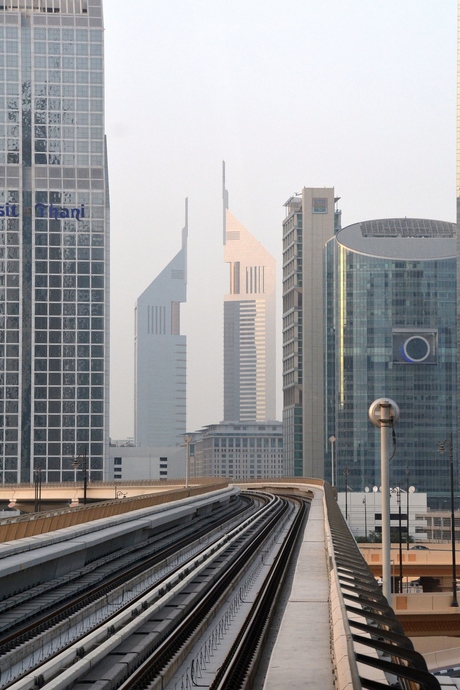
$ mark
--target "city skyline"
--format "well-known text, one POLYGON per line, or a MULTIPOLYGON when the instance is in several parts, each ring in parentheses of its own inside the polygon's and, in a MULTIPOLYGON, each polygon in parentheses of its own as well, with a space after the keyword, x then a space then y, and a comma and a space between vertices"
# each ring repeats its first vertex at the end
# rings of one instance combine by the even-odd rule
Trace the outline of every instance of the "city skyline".
MULTIPOLYGON (((456 58, 456 2, 373 2, 352 0, 347 5, 313 0, 306 5, 235 1, 231 6, 204 0, 195 6, 185 2, 153 8, 150 2, 137 0, 135 12, 126 13, 126 4, 113 0, 105 6, 108 146, 111 188, 112 318, 112 436, 122 438, 133 435, 134 362, 132 342, 132 313, 136 298, 176 251, 176 228, 183 226, 180 200, 188 196, 190 224, 188 302, 183 308, 182 325, 188 336, 188 386, 189 426, 192 430, 222 419, 222 320, 221 297, 227 288, 222 269, 220 164, 224 157, 231 172, 232 212, 277 259, 277 285, 281 284, 281 227, 284 200, 303 186, 332 186, 347 200, 342 223, 347 225, 365 218, 412 216, 454 221, 456 58), (204 380, 214 382, 203 401, 201 393, 204 380)), ((277 308, 278 419, 281 407, 281 309, 279 296, 277 308)))

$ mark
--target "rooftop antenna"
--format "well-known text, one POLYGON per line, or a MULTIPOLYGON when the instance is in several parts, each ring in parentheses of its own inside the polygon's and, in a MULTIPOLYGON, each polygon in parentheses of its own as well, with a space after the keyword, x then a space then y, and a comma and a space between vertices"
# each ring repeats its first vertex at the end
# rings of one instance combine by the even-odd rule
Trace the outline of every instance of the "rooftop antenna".
POLYGON ((185 283, 187 283, 187 250, 188 228, 188 196, 185 200, 185 224, 182 230, 182 248, 185 249, 184 266, 184 273, 185 283))
POLYGON ((225 161, 222 161, 222 188, 223 210, 223 244, 226 245, 226 212, 228 208, 228 191, 225 186, 225 161))

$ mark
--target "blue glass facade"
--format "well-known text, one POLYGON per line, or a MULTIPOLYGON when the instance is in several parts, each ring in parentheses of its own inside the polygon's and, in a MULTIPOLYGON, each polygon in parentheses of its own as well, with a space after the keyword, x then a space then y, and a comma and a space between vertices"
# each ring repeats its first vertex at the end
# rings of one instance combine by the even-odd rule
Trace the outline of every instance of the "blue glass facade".
POLYGON ((453 432, 456 447, 456 271, 454 224, 440 222, 390 219, 346 227, 327 243, 325 291, 327 311, 325 366, 326 373, 325 422, 326 478, 331 479, 331 459, 327 439, 333 434, 336 438, 336 482, 340 490, 345 490, 346 483, 356 492, 380 484, 380 435, 368 420, 368 409, 373 400, 383 396, 393 398, 400 405, 401 417, 395 429, 395 453, 390 465, 390 485, 405 487, 408 480, 419 491, 425 491, 441 506, 449 491, 448 458, 438 454, 438 443, 453 432))

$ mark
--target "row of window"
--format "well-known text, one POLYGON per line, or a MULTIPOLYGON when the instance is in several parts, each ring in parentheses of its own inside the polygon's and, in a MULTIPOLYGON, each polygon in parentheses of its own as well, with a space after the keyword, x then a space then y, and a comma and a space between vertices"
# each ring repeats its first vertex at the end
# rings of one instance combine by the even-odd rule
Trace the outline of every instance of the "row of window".
MULTIPOLYGON (((47 471, 43 470, 41 477, 43 482, 56 483, 69 482, 75 482, 75 477, 71 472, 47 471)), ((17 484, 19 481, 19 475, 18 471, 4 471, 0 469, 0 484, 17 484)), ((91 481, 103 481, 103 475, 102 471, 91 471, 91 481)), ((41 459, 38 463, 38 467, 42 461, 41 459)))
MULTIPOLYGON (((67 153, 62 154, 58 153, 52 153, 48 154, 40 153, 36 153, 34 159, 36 165, 42 165, 89 166, 89 165, 102 167, 104 159, 102 154, 78 153, 79 150, 89 149, 83 141, 77 144, 77 153, 67 153)), ((8 143, 4 152, 0 141, 0 164, 15 164, 20 162, 20 153, 15 151, 17 144, 10 145, 8 143)), ((71 189, 77 186, 83 188, 88 188, 89 185, 87 181, 78 182, 76 186, 75 181, 68 181, 64 180, 63 186, 71 189)), ((104 214, 100 211, 96 213, 94 208, 91 215, 94 217, 102 218, 104 214)), ((91 150, 93 151, 100 146, 92 145, 91 150)), ((102 184, 98 183, 94 183, 98 188, 102 188, 102 184)), ((64 148, 73 149, 70 145, 64 148)))
POLYGON ((82 413, 103 414, 103 402, 99 400, 83 401, 70 401, 50 400, 48 401, 35 401, 34 408, 36 413, 43 413, 41 416, 44 422, 44 426, 61 426, 60 414, 62 408, 63 414, 82 413), (47 419, 46 424, 46 417, 47 407, 50 414, 47 419))
POLYGON ((220 476, 229 477, 237 479, 241 479, 258 477, 262 478, 263 477, 267 478, 284 476, 284 474, 280 468, 278 471, 268 472, 264 472, 263 474, 261 470, 253 471, 255 470, 250 470, 249 472, 229 470, 228 473, 225 471, 219 472, 217 469, 214 473, 214 476, 220 476))
POLYGON ((103 435, 102 420, 96 419, 97 424, 94 426, 89 424, 87 420, 81 420, 78 417, 77 424, 69 424, 66 429, 54 428, 47 429, 40 426, 34 429, 34 441, 46 441, 55 442, 63 440, 64 441, 71 441, 75 440, 75 429, 72 427, 83 428, 90 427, 91 431, 90 435, 92 441, 103 441, 103 435), (102 428, 94 428, 98 426, 102 428))
MULTIPOLYGON (((64 273, 65 274, 73 274, 78 273, 79 277, 83 274, 91 275, 104 274, 104 263, 95 261, 91 262, 79 261, 67 261, 35 261, 35 273, 48 275, 64 273)), ((17 272, 14 266, 15 262, 9 261, 8 264, 11 268, 11 272, 17 272)), ((4 262, 0 261, 0 271, 4 270, 4 262)), ((71 284, 67 283, 68 287, 71 284)))
MULTIPOLYGON (((96 247, 103 247, 105 240, 103 235, 104 229, 103 223, 93 221, 92 225, 93 233, 88 234, 89 225, 86 221, 82 229, 83 222, 76 223, 71 221, 65 221, 62 223, 63 227, 63 232, 56 231, 56 221, 50 222, 50 233, 43 232, 42 220, 36 220, 36 227, 40 224, 39 228, 35 235, 35 243, 36 247, 43 246, 57 247, 56 254, 51 253, 49 258, 72 258, 64 254, 59 254, 60 248, 75 247, 87 247, 91 246, 96 247)), ((10 232, 8 234, 8 246, 15 244, 14 238, 9 239, 10 232)), ((0 245, 2 245, 2 234, 0 231, 0 245)), ((92 255, 93 259, 97 257, 92 255)), ((100 254, 98 258, 102 258, 100 254)))
MULTIPOLYGON (((57 41, 44 42, 35 40, 33 45, 33 49, 35 56, 42 56, 46 55, 55 56, 90 56, 102 59, 103 51, 102 43, 96 42, 89 44, 85 42, 79 42, 75 43, 70 41, 61 43, 57 41)), ((20 55, 21 50, 21 46, 19 42, 14 40, 1 41, 2 53, 8 56, 20 55)))
POLYGON ((214 448, 241 448, 255 448, 282 447, 282 438, 248 438, 245 437, 241 438, 214 438, 214 448))
MULTIPOLYGON (((79 262, 91 259, 94 261, 104 261, 104 248, 95 248, 79 247, 77 251, 75 248, 67 247, 63 249, 59 247, 49 247, 38 245, 35 250, 35 256, 36 260, 60 260, 69 261, 78 259, 79 263, 75 265, 79 270, 81 266, 79 262)), ((9 248, 5 250, 0 247, 0 257, 15 258, 19 255, 13 253, 18 251, 16 248, 12 249, 9 248)), ((86 273, 87 269, 81 272, 86 273)), ((83 266, 86 268, 90 265, 83 266)))
MULTIPOLYGON (((51 27, 43 28, 35 26, 33 32, 33 38, 37 41, 47 41, 45 40, 57 41, 62 40, 66 42, 72 41, 97 43, 103 41, 103 31, 96 29, 80 29, 51 27)), ((0 27, 0 38, 13 40, 19 38, 19 31, 18 27, 12 26, 0 27)), ((40 0, 11 0, 7 0, 6 5, 12 4, 17 11, 18 3, 22 5, 27 1, 27 9, 31 9, 32 1, 37 6, 40 0)))
MULTIPOLYGON (((35 300, 38 302, 44 302, 48 301, 55 302, 76 302, 104 302, 104 291, 95 289, 91 290, 53 289, 48 290, 44 289, 37 289, 35 292, 35 300)), ((67 278, 76 280, 76 276, 64 276, 64 286, 70 283, 65 280, 67 278)))
MULTIPOLYGON (((103 192, 82 191, 78 192, 66 191, 36 191, 35 196, 35 202, 39 203, 59 205, 89 205, 93 206, 104 205, 105 200, 103 192)), ((56 228, 54 232, 59 232, 62 224, 65 229, 67 223, 75 224, 75 220, 67 219, 42 217, 40 210, 37 207, 35 224, 38 229, 56 228)), ((77 169, 77 178, 89 179, 90 175, 92 180, 103 178, 103 171, 99 168, 84 169, 77 169)), ((7 190, 1 189, 0 194, 0 201, 18 204, 20 200, 20 194, 18 190, 11 189, 7 190)), ((10 230, 19 229, 19 219, 11 218, 1 218, 1 228, 10 230)), ((79 228, 89 227, 89 222, 86 216, 81 216, 77 222, 79 228)), ((64 169, 64 177, 75 178, 75 168, 64 169)), ((4 165, 0 170, 1 175, 5 169, 4 165)))
MULTIPOLYGON (((34 378, 35 386, 45 386, 49 383, 51 385, 60 385, 62 380, 63 386, 67 385, 88 386, 88 385, 97 386, 103 385, 104 381, 104 375, 102 372, 84 373, 66 373, 49 372, 45 373, 35 373, 34 378)), ((97 364, 102 360, 96 360, 97 364)))
MULTIPOLYGON (((102 318, 93 318, 91 322, 89 318, 81 318, 69 317, 62 319, 58 317, 50 317, 49 319, 42 317, 35 317, 35 328, 38 330, 63 330, 92 331, 90 332, 101 331, 104 329, 104 322, 102 318)), ((35 342, 41 342, 43 336, 39 336, 35 342)), ((79 342, 89 342, 84 340, 79 340, 79 342)), ((85 339, 88 336, 80 336, 85 339)), ((2 306, 0 302, 0 310, 2 306)), ((97 337, 100 338, 99 334, 97 337)))
MULTIPOLYGON (((95 358, 104 358, 104 347, 100 345, 77 345, 79 346, 71 345, 48 345, 37 345, 35 348, 35 358, 42 358, 73 358, 76 356, 80 359, 86 359, 90 357, 95 358)), ((66 364, 66 360, 64 359, 64 367, 66 364)), ((72 366, 69 360, 69 367, 72 366)))
MULTIPOLYGON (((59 456, 64 460, 65 456, 71 456, 75 451, 75 445, 72 443, 34 443, 33 455, 48 455, 59 456)), ((89 443, 88 451, 93 462, 100 462, 94 460, 94 456, 103 456, 103 443, 89 443)), ((77 441, 79 442, 88 441, 88 429, 84 430, 77 430, 77 441)))

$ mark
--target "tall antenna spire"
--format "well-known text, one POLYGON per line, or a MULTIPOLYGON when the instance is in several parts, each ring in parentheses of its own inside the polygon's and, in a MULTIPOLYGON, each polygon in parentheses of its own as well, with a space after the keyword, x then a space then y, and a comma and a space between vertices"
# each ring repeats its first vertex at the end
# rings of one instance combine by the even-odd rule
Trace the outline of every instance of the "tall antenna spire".
POLYGON ((185 224, 182 230, 182 247, 185 251, 184 252, 184 275, 185 283, 187 283, 187 258, 188 260, 187 254, 188 248, 187 244, 188 238, 188 196, 185 200, 185 224))
POLYGON ((185 247, 187 243, 188 231, 188 198, 189 197, 185 198, 185 224, 183 229, 182 230, 182 247, 185 247))
POLYGON ((223 244, 226 245, 226 211, 228 208, 228 192, 225 186, 225 161, 222 161, 222 188, 223 210, 223 244))

